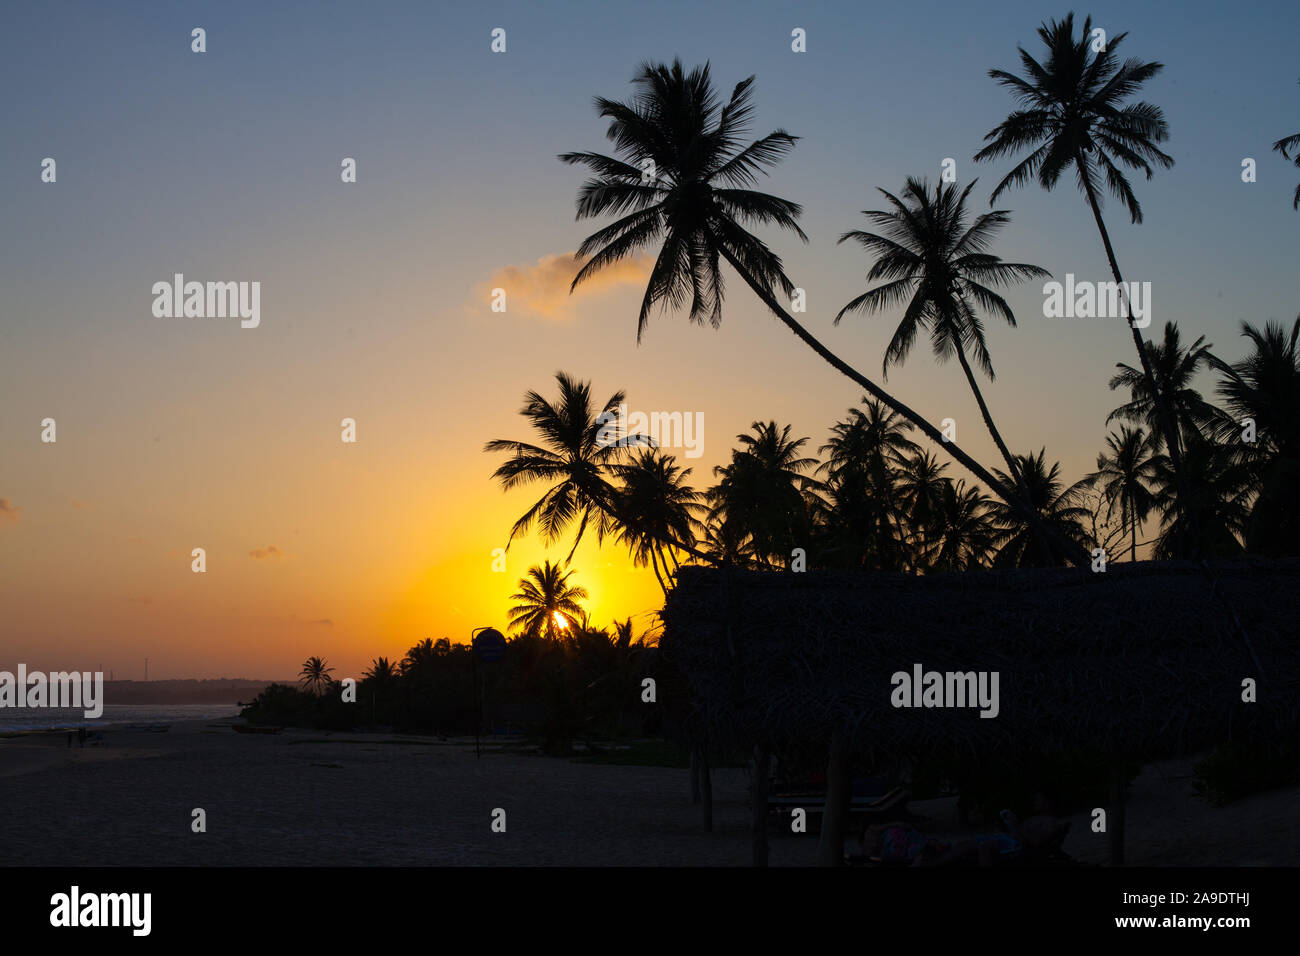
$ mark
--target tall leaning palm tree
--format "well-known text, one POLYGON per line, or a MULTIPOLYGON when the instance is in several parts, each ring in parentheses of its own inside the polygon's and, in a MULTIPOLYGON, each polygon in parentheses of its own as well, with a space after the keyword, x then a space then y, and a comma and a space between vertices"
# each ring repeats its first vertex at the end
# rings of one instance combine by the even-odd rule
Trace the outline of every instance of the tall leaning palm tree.
MULTIPOLYGON (((1284 159, 1293 159, 1289 154, 1292 149, 1297 150, 1294 159, 1294 164, 1300 168, 1300 132, 1290 136, 1280 139, 1272 145, 1272 149, 1280 153, 1284 159)), ((1293 197, 1293 209, 1300 209, 1300 184, 1298 184, 1293 197)))
MULTIPOLYGON (((1010 90, 1020 106, 984 138, 987 144, 974 157, 978 162, 1031 150, 991 193, 990 205, 1006 190, 1034 179, 1049 192, 1072 169, 1091 209, 1115 282, 1126 288, 1102 214, 1100 192, 1103 185, 1129 213, 1132 223, 1142 223, 1141 205, 1122 167, 1143 172, 1148 180, 1153 177, 1153 165, 1168 169, 1175 161, 1156 145, 1169 139, 1168 125, 1160 108, 1147 102, 1128 102, 1141 86, 1164 69, 1160 62, 1118 61, 1115 52, 1127 35, 1123 32, 1110 38, 1099 52, 1093 52, 1091 17, 1085 19, 1079 39, 1075 38, 1073 12, 1060 21, 1048 20, 1037 31, 1048 52, 1042 64, 1023 48, 1018 47, 1025 77, 995 68, 988 75, 1010 90)), ((1179 466, 1172 416, 1155 380, 1140 329, 1130 319, 1129 326, 1176 470, 1179 466)))
POLYGON ((1121 426, 1118 434, 1112 433, 1107 438, 1106 449, 1097 456, 1097 470, 1089 478, 1105 498, 1108 518, 1118 508, 1122 528, 1131 533, 1130 561, 1136 561, 1136 540, 1139 527, 1143 524, 1155 505, 1155 496, 1152 488, 1158 477, 1154 445, 1149 434, 1141 429, 1121 426))
POLYGON ((988 251, 995 233, 1010 220, 1007 210, 993 210, 970 221, 964 204, 977 179, 958 192, 956 184, 939 183, 931 195, 926 181, 908 177, 902 199, 883 189, 879 190, 892 208, 862 212, 881 232, 849 231, 839 241, 853 240, 878 258, 866 276, 869 282, 883 282, 851 300, 836 316, 837 324, 846 313, 862 310, 869 314, 905 303, 903 315, 886 351, 881 369, 886 378, 891 364, 902 365, 921 331, 929 335, 934 355, 941 362, 957 357, 987 428, 1018 486, 1016 464, 993 420, 967 355, 968 351, 991 381, 995 375, 982 321, 972 307, 971 300, 1014 327, 1017 323, 1009 305, 995 289, 1018 281, 1050 276, 1050 272, 1035 265, 1005 262, 988 251))
POLYGON ((599 541, 614 529, 614 489, 607 479, 608 468, 620 458, 627 436, 613 435, 619 405, 626 400, 623 391, 617 391, 600 407, 593 403, 590 383, 580 381, 561 371, 555 376, 561 393, 554 403, 531 389, 520 412, 541 436, 541 445, 501 438, 487 442, 485 452, 509 452, 512 456, 492 474, 505 490, 540 481, 551 485, 543 496, 514 523, 507 544, 537 522, 546 543, 553 543, 576 521, 578 526, 569 559, 589 525, 594 526, 599 541))
POLYGON ((746 227, 772 225, 786 229, 808 241, 798 224, 799 204, 749 188, 792 149, 798 138, 781 129, 744 144, 753 111, 753 76, 736 85, 725 104, 718 100, 707 63, 686 73, 679 60, 670 65, 644 63, 632 81, 637 93, 626 103, 599 97, 594 102, 599 115, 610 120, 607 134, 617 156, 582 151, 560 154, 561 162, 586 166, 594 173, 580 188, 577 201, 578 220, 614 214, 619 218, 586 238, 577 253, 588 258, 573 280, 573 289, 604 268, 652 244, 661 244, 642 302, 637 325, 639 341, 654 306, 688 308, 691 322, 721 324, 724 289, 721 262, 725 260, 775 316, 826 362, 914 424, 1013 507, 1028 516, 1028 507, 1006 486, 924 418, 836 356, 797 321, 776 297, 794 295, 780 257, 746 227))

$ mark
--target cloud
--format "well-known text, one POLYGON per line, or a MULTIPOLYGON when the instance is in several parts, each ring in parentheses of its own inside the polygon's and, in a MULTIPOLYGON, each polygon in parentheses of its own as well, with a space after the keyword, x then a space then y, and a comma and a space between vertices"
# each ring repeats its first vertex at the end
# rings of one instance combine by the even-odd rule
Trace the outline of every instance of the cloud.
POLYGON ((13 505, 10 499, 6 498, 0 498, 0 521, 18 522, 22 508, 13 505))
POLYGON ((279 558, 286 557, 285 552, 274 545, 270 545, 265 548, 260 548, 254 549, 249 552, 249 556, 255 559, 279 558))
POLYGON ((308 623, 311 626, 334 627, 334 623, 332 619, 326 618, 321 619, 310 620, 308 623))
POLYGON ((152 597, 128 597, 128 601, 131 603, 135 603, 139 604, 148 605, 152 604, 152 597))
MULTIPOLYGON (((582 263, 571 252, 543 256, 533 265, 507 266, 496 271, 489 280, 489 287, 505 289, 507 309, 522 309, 550 319, 566 319, 572 316, 570 286, 582 263)), ((640 253, 606 266, 587 279, 573 292, 574 297, 627 284, 645 285, 655 261, 648 253, 640 253)))

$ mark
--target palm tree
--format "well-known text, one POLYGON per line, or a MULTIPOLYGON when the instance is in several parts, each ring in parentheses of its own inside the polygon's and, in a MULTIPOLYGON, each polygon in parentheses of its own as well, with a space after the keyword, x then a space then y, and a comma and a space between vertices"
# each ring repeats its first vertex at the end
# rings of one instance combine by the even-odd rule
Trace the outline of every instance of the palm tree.
MULTIPOLYGON (((1272 149, 1280 153, 1284 159, 1293 159, 1289 154, 1289 150, 1296 149, 1294 160, 1295 166, 1300 167, 1300 132, 1279 140, 1273 144, 1272 149)), ((1300 184, 1298 184, 1295 191, 1293 201, 1293 209, 1300 209, 1300 184)))
POLYGON ((932 518, 931 547, 927 559, 929 568, 936 571, 964 571, 983 565, 992 551, 994 539, 994 530, 990 523, 990 499, 976 487, 967 487, 963 479, 953 483, 950 479, 941 479, 936 512, 932 518))
POLYGON ((363 673, 363 678, 374 682, 378 685, 384 685, 395 679, 397 675, 397 670, 391 662, 385 657, 378 657, 372 661, 371 667, 363 673))
POLYGON ((618 458, 629 436, 615 435, 618 406, 626 400, 623 391, 615 392, 599 409, 592 401, 590 383, 576 380, 563 371, 555 376, 560 389, 559 401, 552 403, 535 391, 528 391, 521 413, 541 435, 542 445, 499 439, 486 443, 485 452, 510 452, 512 457, 492 473, 505 490, 536 482, 553 483, 546 493, 513 525, 508 543, 538 522, 547 545, 557 540, 574 521, 579 522, 569 560, 589 524, 594 526, 599 541, 614 529, 614 490, 605 477, 609 468, 618 458))
MULTIPOLYGON (((1087 486, 1087 479, 1065 488, 1060 478, 1060 464, 1055 461, 1049 469, 1045 462, 1045 448, 1037 454, 1017 456, 1017 464, 1034 506, 1042 518, 1042 523, 1055 529, 1058 535, 1085 549, 1090 541, 1083 522, 1089 517, 1089 511, 1078 503, 1087 486)), ((993 502, 990 507, 991 517, 996 530, 993 543, 997 550, 993 567, 1031 567, 1062 563, 1067 559, 1055 539, 1042 539, 1031 524, 1000 502, 993 502)))
MULTIPOLYGON (((1145 343, 1150 367, 1154 370, 1160 393, 1169 409, 1175 426, 1174 433, 1179 442, 1179 449, 1195 435, 1200 433, 1218 417, 1218 410, 1204 400, 1192 384, 1201 367, 1209 363, 1212 348, 1201 335, 1187 348, 1182 347, 1180 332, 1175 321, 1165 324, 1162 344, 1145 343)), ((1116 409, 1107 417, 1107 425, 1116 420, 1145 424, 1152 436, 1157 450, 1163 445, 1157 406, 1144 373, 1123 363, 1117 363, 1118 371, 1109 382, 1109 389, 1128 388, 1132 399, 1116 409)))
POLYGON ((399 670, 403 675, 412 676, 426 676, 432 673, 437 665, 438 652, 437 647, 431 638, 426 638, 413 646, 409 649, 399 665, 399 670))
POLYGON ((536 638, 543 635, 552 640, 574 623, 585 621, 585 615, 577 601, 589 598, 584 588, 566 583, 575 571, 563 572, 563 565, 552 565, 547 559, 542 566, 533 565, 528 572, 528 577, 520 580, 520 591, 511 595, 511 599, 520 602, 509 610, 509 626, 512 631, 518 631, 529 637, 536 638))
POLYGON ((1119 434, 1110 434, 1107 438, 1107 450, 1097 455, 1097 472, 1089 476, 1089 482, 1098 486, 1107 503, 1107 521, 1115 506, 1119 508, 1121 526, 1131 532, 1130 561, 1136 561, 1136 539, 1139 526, 1144 523, 1154 506, 1155 500, 1151 487, 1158 478, 1152 437, 1141 429, 1121 426, 1119 434))
MULTIPOLYGON (((947 466, 936 459, 930 452, 919 449, 904 460, 898 472, 895 487, 901 499, 910 532, 908 537, 921 559, 930 551, 932 533, 940 513, 944 483, 950 480, 942 475, 947 466)), ((923 562, 916 561, 917 567, 923 562)), ((1031 520, 1022 516, 1023 520, 1031 520)))
MULTIPOLYGON (((1160 108, 1147 102, 1126 102, 1164 67, 1159 62, 1118 61, 1114 53, 1128 33, 1112 36, 1100 53, 1092 53, 1091 17, 1085 19, 1080 40, 1075 40, 1073 12, 1061 21, 1047 21, 1037 30, 1049 56, 1041 64, 1020 46, 1018 50, 1026 78, 995 68, 988 75, 1010 90, 1022 107, 984 137, 987 144, 974 157, 977 162, 1031 150, 998 185, 989 199, 992 204, 1003 191, 1035 179, 1046 191, 1054 188, 1065 171, 1073 169, 1093 214, 1114 279, 1122 291, 1126 288, 1101 212, 1099 192, 1103 175, 1106 187, 1129 213, 1133 224, 1142 222, 1141 206, 1121 166, 1153 176, 1152 163, 1168 170, 1175 161, 1156 146, 1169 138, 1168 125, 1160 108)), ((1176 468, 1179 461, 1171 416, 1164 395, 1158 390, 1139 328, 1130 321, 1130 330, 1176 468)))
POLYGON ((791 438, 789 424, 779 429, 775 421, 764 423, 755 421, 751 426, 753 433, 737 435, 741 448, 733 449, 731 463, 713 469, 720 480, 708 493, 712 505, 711 516, 726 522, 736 522, 747 534, 752 554, 762 567, 780 566, 788 562, 793 548, 799 546, 807 547, 812 535, 810 495, 820 484, 804 473, 817 465, 816 459, 799 456, 808 438, 791 438))
POLYGON ((894 488, 896 475, 910 455, 919 452, 919 447, 906 436, 914 426, 883 404, 864 396, 863 409, 849 408, 848 417, 832 425, 830 438, 818 451, 829 458, 817 467, 816 473, 826 475, 821 525, 825 543, 819 550, 840 566, 901 570, 906 560, 901 524, 901 504, 894 488))
POLYGON ((696 518, 706 509, 700 502, 701 495, 685 482, 693 469, 677 467, 675 456, 661 454, 656 449, 642 449, 629 463, 613 465, 612 470, 623 482, 617 493, 617 510, 621 517, 617 534, 618 541, 627 545, 637 566, 650 564, 666 598, 668 590, 667 580, 679 564, 672 542, 693 542, 696 518))
POLYGON ((319 695, 329 688, 333 681, 329 674, 333 671, 333 667, 328 667, 322 658, 313 656, 306 660, 300 673, 300 681, 307 690, 319 695))
POLYGON ((848 475, 861 474, 876 482, 882 482, 911 455, 919 451, 918 445, 906 436, 914 426, 882 403, 864 396, 862 400, 865 410, 855 407, 848 409, 848 416, 831 427, 831 438, 819 448, 819 454, 828 455, 827 461, 817 467, 817 471, 835 480, 844 480, 848 475))
POLYGON ((853 230, 841 236, 840 243, 852 239, 878 258, 867 275, 868 282, 885 281, 850 301, 836 316, 836 324, 848 312, 863 310, 869 314, 906 303, 903 315, 881 363, 886 378, 890 364, 902 365, 921 331, 929 334, 934 354, 941 363, 956 355, 988 429, 1006 463, 1010 476, 1017 476, 1014 461, 994 423, 966 354, 968 349, 990 380, 995 376, 982 322, 969 303, 973 300, 1014 327, 1017 321, 1008 303, 990 286, 1001 287, 1021 280, 1051 276, 1048 271, 1034 265, 1005 262, 988 252, 994 233, 1009 221, 1009 211, 995 210, 968 221, 965 202, 977 179, 959 193, 955 184, 938 183, 931 198, 927 182, 908 177, 902 199, 880 188, 892 209, 862 212, 882 233, 853 230))
POLYGON ((371 667, 363 673, 365 684, 371 689, 372 721, 377 720, 377 705, 378 699, 381 695, 385 696, 387 710, 387 692, 397 682, 398 670, 386 657, 378 657, 372 661, 371 667))
POLYGON ((1243 551, 1241 540, 1250 518, 1251 472, 1249 466, 1233 458, 1232 449, 1196 433, 1187 444, 1184 456, 1185 465, 1197 477, 1188 493, 1182 494, 1177 486, 1175 474, 1167 454, 1155 458, 1155 506, 1162 511, 1161 531, 1156 540, 1153 554, 1159 560, 1197 558, 1230 557, 1243 551))
POLYGON ((1220 442, 1237 452, 1232 457, 1248 466, 1255 500, 1246 532, 1247 549, 1270 555, 1296 554, 1300 549, 1300 511, 1294 507, 1294 490, 1300 486, 1300 316, 1288 332, 1280 323, 1268 322, 1262 330, 1243 322, 1241 334, 1249 339, 1253 349, 1240 362, 1229 364, 1211 354, 1207 360, 1221 375, 1217 390, 1228 410, 1215 433, 1220 442), (1247 418, 1255 424, 1255 443, 1242 442, 1242 432, 1247 418))
POLYGON ((1013 507, 1028 515, 1028 509, 1007 487, 915 411, 894 398, 823 346, 777 300, 778 292, 788 297, 795 291, 779 257, 745 226, 776 225, 808 241, 797 221, 802 211, 799 204, 748 188, 791 150, 798 138, 780 129, 742 146, 752 115, 753 76, 737 84, 725 105, 717 97, 707 63, 687 73, 676 59, 672 66, 644 63, 632 81, 637 91, 629 103, 596 98, 597 114, 611 120, 607 133, 617 157, 584 151, 560 154, 561 162, 587 166, 593 174, 578 191, 577 219, 613 214, 620 218, 589 236, 578 248, 579 257, 589 257, 573 280, 573 289, 600 270, 662 239, 638 317, 638 342, 654 306, 688 307, 691 322, 721 324, 724 285, 720 263, 724 259, 783 324, 834 368, 914 424, 1013 507))

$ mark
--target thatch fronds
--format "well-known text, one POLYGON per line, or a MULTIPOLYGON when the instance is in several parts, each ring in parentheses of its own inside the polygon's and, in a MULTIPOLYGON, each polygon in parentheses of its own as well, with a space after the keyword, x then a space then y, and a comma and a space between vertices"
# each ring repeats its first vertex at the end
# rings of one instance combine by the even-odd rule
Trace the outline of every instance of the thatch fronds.
POLYGON ((1118 756, 1148 759, 1190 752, 1231 737, 1295 732, 1300 714, 1300 560, 1247 560, 1213 563, 1220 590, 1234 606, 1264 670, 1260 673, 1221 598, 1213 594, 1200 565, 1187 562, 1116 564, 1097 574, 1071 569, 988 571, 926 576, 846 572, 760 572, 684 566, 665 608, 662 651, 681 671, 716 740, 824 743, 835 724, 851 728, 858 753, 883 758, 941 752, 978 757, 1101 748, 1118 756), (894 708, 891 675, 919 664, 927 671, 998 672, 999 714, 981 719, 977 708, 894 708), (1258 703, 1242 702, 1244 678, 1257 680, 1258 703))

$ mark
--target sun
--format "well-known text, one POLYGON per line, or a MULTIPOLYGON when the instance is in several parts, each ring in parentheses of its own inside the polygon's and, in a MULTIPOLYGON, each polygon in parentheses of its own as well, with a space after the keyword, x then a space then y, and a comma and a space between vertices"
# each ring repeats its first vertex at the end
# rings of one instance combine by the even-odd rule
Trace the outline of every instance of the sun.
POLYGON ((562 629, 568 629, 569 625, 568 621, 562 613, 558 611, 553 611, 553 618, 557 626, 562 629))

